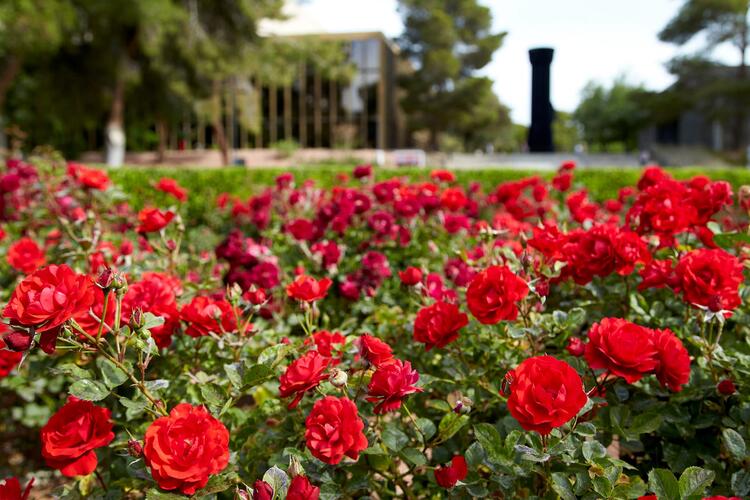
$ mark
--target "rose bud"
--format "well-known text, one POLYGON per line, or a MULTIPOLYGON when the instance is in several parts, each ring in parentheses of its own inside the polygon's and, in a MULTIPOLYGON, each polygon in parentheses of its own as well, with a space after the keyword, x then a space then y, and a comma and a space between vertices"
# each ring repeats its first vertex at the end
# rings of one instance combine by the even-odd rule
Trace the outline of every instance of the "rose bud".
POLYGON ((137 458, 141 457, 143 452, 143 448, 141 444, 138 440, 134 439, 130 439, 128 442, 128 454, 133 457, 137 458))
POLYGON ((240 489, 242 488, 237 487, 235 491, 235 499, 238 500, 251 500, 252 498, 251 494, 245 489, 240 489))
POLYGON ((31 331, 21 330, 13 330, 5 335, 3 339, 8 350, 16 352, 20 352, 27 351, 31 346, 35 334, 31 331))
POLYGON ((288 470, 289 475, 293 478, 297 476, 305 476, 305 471, 298 459, 294 456, 291 456, 289 465, 288 470))
POLYGON ((334 387, 345 387, 348 381, 348 376, 346 372, 337 368, 333 368, 330 375, 329 380, 334 387))
POLYGON ((583 355, 585 351, 585 344, 581 338, 577 337, 571 337, 568 342, 566 349, 572 356, 579 357, 583 355))
POLYGON ((170 251, 174 251, 177 247, 176 242, 173 240, 171 239, 166 242, 166 248, 170 251))
POLYGON ((114 274, 111 268, 106 268, 102 270, 97 279, 96 282, 99 287, 103 289, 107 289, 111 287, 114 281, 114 274))
POLYGON ((471 412, 473 404, 473 402, 470 398, 466 397, 461 397, 456 403, 453 408, 453 412, 459 414, 467 414, 471 412))
POLYGON ((550 284, 548 280, 541 280, 535 283, 535 292, 541 297, 545 297, 549 295, 550 288, 550 284))
POLYGON ((132 311, 129 323, 130 328, 134 331, 142 329, 145 324, 145 316, 141 308, 136 308, 132 311))
POLYGON ((736 392, 736 387, 731 379, 722 379, 717 385, 717 391, 721 394, 726 396, 730 396, 736 392))

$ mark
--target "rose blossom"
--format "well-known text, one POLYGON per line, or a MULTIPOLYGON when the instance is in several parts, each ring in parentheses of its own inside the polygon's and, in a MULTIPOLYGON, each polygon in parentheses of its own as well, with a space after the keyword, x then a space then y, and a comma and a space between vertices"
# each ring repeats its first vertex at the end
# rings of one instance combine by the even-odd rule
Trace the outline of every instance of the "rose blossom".
POLYGON ((658 350, 655 344, 653 332, 649 329, 619 318, 604 318, 599 322, 592 325, 588 333, 589 341, 586 345, 585 358, 591 368, 596 369, 603 369, 614 375, 622 377, 629 383, 633 383, 641 379, 644 374, 652 372, 659 363, 658 350))
POLYGON ((690 358, 687 350, 677 336, 669 329, 653 330, 654 341, 658 352, 658 365, 656 368, 656 377, 662 385, 667 387, 674 392, 678 392, 682 390, 682 386, 688 383, 690 376, 690 358))
POLYGON ((22 490, 19 480, 15 477, 8 477, 0 485, 0 499, 5 500, 28 500, 35 479, 33 478, 27 483, 26 488, 22 490))
POLYGON ((193 337, 199 337, 208 335, 211 333, 220 334, 234 331, 237 325, 236 322, 235 312, 230 304, 225 299, 217 300, 204 296, 196 296, 180 310, 180 319, 188 324, 184 334, 193 337))
POLYGON ((286 500, 318 500, 320 495, 320 488, 317 487, 311 484, 309 480, 306 476, 298 475, 293 477, 289 485, 287 492, 286 500))
POLYGON ((525 430, 538 432, 542 435, 547 435, 555 428, 562 426, 576 415, 588 399, 583 389, 583 384, 579 375, 570 365, 551 356, 544 355, 526 359, 516 368, 510 372, 510 394, 507 404, 511 414, 525 430))
POLYGON ((518 313, 516 303, 527 296, 529 289, 525 281, 518 277, 507 266, 491 266, 478 274, 473 278, 467 290, 466 297, 469 309, 474 316, 483 324, 495 324, 502 320, 516 320, 518 313))
POLYGON ((459 330, 468 324, 468 316, 460 311, 458 305, 442 302, 438 302, 430 306, 424 307, 418 311, 414 325, 414 340, 425 343, 427 352, 434 347, 442 348, 457 339, 459 330))
POLYGON ((736 257, 721 249, 698 249, 685 254, 680 259, 675 269, 675 273, 679 281, 677 287, 687 303, 705 307, 714 312, 722 310, 731 311, 742 303, 738 293, 739 286, 744 280, 742 264, 736 257))
POLYGON ((367 401, 377 403, 374 410, 374 414, 381 414, 399 409, 402 401, 406 396, 418 392, 422 392, 422 389, 413 385, 420 379, 417 371, 413 370, 409 362, 395 359, 393 361, 379 366, 374 373, 368 386, 368 394, 367 401))
POLYGON ((329 365, 330 359, 324 356, 317 351, 313 350, 308 352, 290 364, 280 378, 280 397, 285 398, 295 394, 295 398, 288 404, 288 409, 294 409, 299 403, 306 392, 315 389, 320 382, 328 378, 326 371, 329 365))
POLYGON ((143 208, 138 214, 138 218, 139 224, 136 230, 139 233, 149 233, 159 231, 167 226, 175 216, 175 213, 171 211, 162 211, 156 208, 143 208))
POLYGON ((359 354, 369 362, 376 367, 391 361, 393 358, 392 348, 386 343, 375 337, 368 334, 364 334, 358 339, 359 349, 359 354))
POLYGON ((150 469, 153 477, 162 490, 177 490, 186 495, 191 495, 207 484, 210 476, 219 473, 227 466, 229 459, 229 432, 223 424, 215 418, 202 406, 195 407, 185 402, 174 407, 168 416, 161 417, 154 421, 146 431, 143 449, 145 462, 150 469))
POLYGON ((327 396, 316 401, 311 412, 305 422, 306 429, 305 436, 307 447, 316 458, 330 465, 339 464, 345 455, 354 460, 358 459, 360 452, 368 447, 368 441, 363 432, 364 424, 358 414, 356 404, 346 397, 327 396))
POLYGON ((454 487, 458 482, 464 480, 468 473, 467 466, 464 456, 458 455, 453 457, 450 464, 438 467, 434 470, 434 474, 436 481, 441 487, 449 489, 454 487))
POLYGON ((6 258, 9 265, 21 273, 28 274, 43 266, 46 262, 44 250, 38 246, 36 242, 30 238, 24 237, 15 242, 8 248, 6 258))
POLYGON ((331 279, 325 278, 319 280, 303 274, 299 276, 290 284, 286 288, 287 296, 305 302, 313 302, 324 298, 327 294, 327 292, 332 283, 331 279))
MULTIPOLYGON (((49 353, 54 352, 55 343, 60 326, 71 318, 87 312, 95 297, 93 281, 89 277, 75 273, 70 267, 63 265, 51 265, 34 272, 18 284, 3 312, 3 316, 9 319, 11 324, 26 328, 31 328, 44 334, 40 342, 42 349, 49 353)), ((5 337, 6 343, 14 350, 24 350, 29 348, 33 334, 29 332, 12 332, 5 337)))
POLYGON ((109 444, 115 438, 112 429, 111 414, 109 409, 97 406, 89 401, 83 401, 71 396, 66 404, 53 415, 42 429, 40 434, 42 445, 41 453, 49 467, 60 470, 63 475, 68 477, 88 475, 96 469, 98 462, 95 449, 109 444))
POLYGON ((176 199, 181 202, 187 201, 187 190, 179 185, 175 179, 164 177, 157 182, 155 186, 156 189, 172 196, 176 199))

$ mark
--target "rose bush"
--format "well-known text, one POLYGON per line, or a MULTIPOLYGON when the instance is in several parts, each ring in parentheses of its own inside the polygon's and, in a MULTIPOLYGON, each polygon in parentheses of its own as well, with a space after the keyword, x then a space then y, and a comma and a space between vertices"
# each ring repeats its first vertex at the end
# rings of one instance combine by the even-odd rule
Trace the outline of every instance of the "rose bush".
POLYGON ((640 180, 605 201, 577 186, 575 164, 567 161, 551 179, 532 176, 491 186, 461 185, 452 171, 438 170, 425 177, 379 179, 372 167, 362 165, 328 189, 286 173, 245 199, 222 193, 198 220, 189 207, 195 195, 169 177, 139 185, 149 200, 146 208, 134 204, 104 170, 45 157, 29 162, 9 158, 0 179, 0 233, 3 316, 0 332, 0 498, 237 498, 241 499, 428 498, 741 498, 750 495, 748 448, 750 417, 750 312, 746 279, 750 242, 746 196, 736 201, 731 184, 698 176, 682 182, 656 166, 645 168, 640 180))

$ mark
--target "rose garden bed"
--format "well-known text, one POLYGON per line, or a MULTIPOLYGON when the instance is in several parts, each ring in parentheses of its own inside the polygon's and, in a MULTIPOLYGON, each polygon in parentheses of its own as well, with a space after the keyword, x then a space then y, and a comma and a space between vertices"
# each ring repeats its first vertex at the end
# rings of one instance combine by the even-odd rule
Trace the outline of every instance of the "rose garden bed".
POLYGON ((0 178, 3 316, 0 358, 0 482, 0 498, 257 498, 640 498, 703 499, 750 495, 748 452, 750 353, 746 278, 750 189, 740 186, 741 174, 680 172, 680 180, 659 167, 608 176, 577 170, 567 162, 552 176, 438 171, 376 172, 367 166, 331 171, 316 183, 305 172, 292 173, 106 171, 50 158, 9 160, 0 178))

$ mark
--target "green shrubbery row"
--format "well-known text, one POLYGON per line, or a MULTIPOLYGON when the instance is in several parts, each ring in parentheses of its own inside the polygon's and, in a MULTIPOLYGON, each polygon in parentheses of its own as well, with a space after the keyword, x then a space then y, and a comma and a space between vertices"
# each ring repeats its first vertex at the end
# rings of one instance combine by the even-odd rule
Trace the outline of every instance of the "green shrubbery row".
MULTIPOLYGON (((139 167, 128 167, 110 171, 110 175, 129 197, 132 204, 138 208, 149 204, 155 195, 151 185, 162 177, 172 177, 191 192, 186 209, 189 220, 202 222, 215 205, 216 196, 225 192, 245 198, 267 186, 272 185, 276 176, 283 172, 293 171, 300 182, 306 179, 314 180, 320 186, 327 187, 335 183, 337 175, 344 173, 350 174, 352 166, 347 165, 302 167, 293 169, 277 168, 247 169, 236 167, 215 168, 139 167)), ((588 189, 593 199, 599 201, 616 197, 619 189, 636 183, 641 173, 640 169, 593 168, 576 170, 575 181, 588 189)), ((536 173, 545 178, 553 176, 553 172, 536 172, 532 170, 499 168, 495 169, 456 170, 457 181, 463 185, 478 180, 487 191, 505 181, 523 178, 536 173)), ((750 183, 750 170, 732 169, 703 169, 691 167, 670 169, 670 173, 681 180, 703 173, 713 179, 728 180, 736 189, 741 185, 750 183)), ((404 176, 411 179, 423 176, 427 168, 400 168, 396 169, 376 169, 376 178, 380 180, 396 176, 404 176)))

